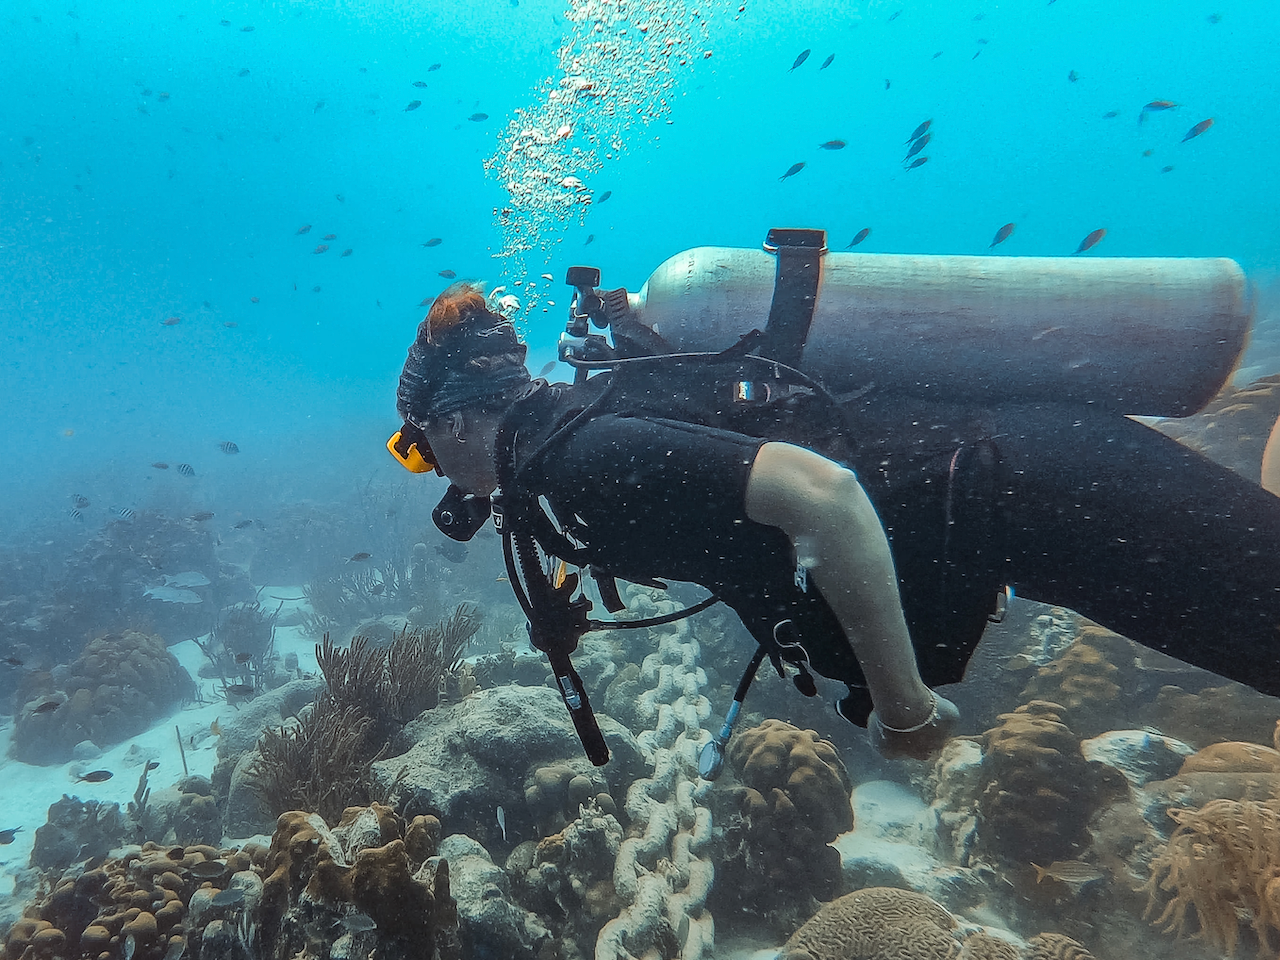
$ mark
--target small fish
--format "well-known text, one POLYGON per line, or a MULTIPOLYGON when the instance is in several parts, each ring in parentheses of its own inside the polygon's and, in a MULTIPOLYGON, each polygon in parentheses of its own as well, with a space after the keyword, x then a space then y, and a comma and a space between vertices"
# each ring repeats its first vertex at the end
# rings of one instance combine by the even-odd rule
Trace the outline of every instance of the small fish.
POLYGON ((246 519, 235 523, 233 529, 244 529, 252 525, 255 521, 251 519, 246 519))
POLYGON ((324 108, 327 102, 323 100, 318 100, 315 104, 313 108, 313 114, 324 108))
POLYGON ((218 719, 215 718, 210 725, 210 733, 214 736, 221 736, 223 732, 220 726, 218 719))
POLYGON ((177 472, 182 475, 188 477, 194 477, 195 473, 194 469, 190 464, 184 463, 179 463, 176 467, 177 472))
POLYGON ((250 662, 256 656, 251 652, 243 651, 236 654, 234 658, 236 663, 242 665, 250 662))
POLYGON ((145 772, 152 772, 160 767, 160 762, 153 760, 147 762, 145 766, 145 772))
POLYGON ((1142 157, 1151 157, 1154 151, 1151 149, 1147 149, 1142 152, 1142 157))
POLYGON ((778 180, 783 181, 801 172, 806 166, 805 162, 797 162, 792 165, 778 180))
POLYGON ((165 462, 151 462, 151 467, 158 470, 169 470, 169 464, 165 462))
POLYGON ((439 276, 446 279, 453 279, 457 276, 456 272, 450 269, 446 269, 438 272, 439 276))
POLYGON ((1084 252, 1091 248, 1101 241, 1107 232, 1105 228, 1098 228, 1089 233, 1082 241, 1075 252, 1077 254, 1084 252))
POLYGON ((496 820, 501 832, 503 843, 507 842, 507 834, 505 812, 502 806, 498 805, 496 809, 496 820))
POLYGON ((1068 76, 1067 75, 1068 82, 1074 83, 1078 81, 1079 77, 1078 73, 1073 69, 1069 71, 1068 76))
POLYGON ((215 514, 211 511, 199 511, 186 518, 189 520, 196 522, 204 522, 213 518, 215 514))
POLYGON ((23 828, 19 827, 17 828, 11 828, 0 831, 0 845, 7 845, 14 842, 16 833, 20 831, 23 828))
POLYGON ((78 508, 72 508, 69 514, 70 518, 77 521, 82 521, 84 516, 82 511, 78 508))
POLYGON ((1119 116, 1119 111, 1111 110, 1101 116, 1105 119, 1111 119, 1115 118, 1119 116))
POLYGON ((416 110, 421 106, 422 102, 416 99, 409 102, 404 109, 404 112, 410 112, 416 110))
POLYGON ((372 557, 371 553, 362 551, 354 554, 345 561, 346 563, 357 562, 361 562, 369 560, 372 557))
POLYGON ((914 141, 904 159, 904 163, 908 160, 922 151, 928 144, 931 140, 931 133, 925 133, 914 141))
POLYGON ((220 25, 226 27, 231 26, 231 21, 224 19, 220 21, 220 25))
POLYGON ((227 328, 234 328, 238 327, 238 323, 233 321, 224 321, 223 326, 227 328))
POLYGON ((353 255, 353 248, 347 248, 342 252, 340 256, 344 258, 353 255))
POLYGON ((835 54, 833 53, 826 58, 819 68, 819 71, 824 70, 831 65, 835 58, 835 54))
POLYGON ((128 521, 135 519, 136 515, 135 511, 127 507, 112 507, 109 511, 121 519, 128 521))
POLYGON ((1179 105, 1174 102, 1166 100, 1153 100, 1144 105, 1140 111, 1139 120, 1140 124, 1144 122, 1148 113, 1159 112, 1175 108, 1179 105))
POLYGON ((246 25, 241 28, 241 32, 254 32, 255 28, 253 25, 246 25))
POLYGON ((1105 873, 1093 865, 1077 860, 1055 861, 1047 867, 1042 867, 1034 863, 1030 863, 1037 872, 1037 884, 1047 877, 1069 884, 1085 884, 1105 877, 1105 873))
POLYGON ((85 774, 76 778, 77 782, 100 783, 109 780, 114 776, 110 770, 100 769, 85 774))
POLYGON ((419 80, 412 83, 412 86, 422 89, 427 87, 429 85, 424 81, 419 80))
POLYGON ((893 13, 888 17, 887 22, 891 22, 896 19, 901 15, 902 11, 901 8, 893 13))
POLYGON ((434 297, 426 297, 420 302, 418 306, 423 307, 429 306, 433 301, 434 297))
POLYGON ((469 116, 467 120, 474 122, 481 122, 488 119, 488 115, 486 113, 478 112, 469 116))
POLYGON ((238 71, 237 76, 241 78, 249 76, 251 71, 247 68, 243 68, 238 71))
POLYGON ((1222 21, 1222 15, 1218 13, 1214 13, 1207 16, 1207 21, 1211 24, 1216 24, 1222 21))
POLYGON ((871 231, 869 227, 865 227, 858 231, 857 233, 845 249, 848 249, 860 244, 862 242, 868 237, 871 231))
POLYGON ((342 923, 347 929, 353 933, 358 933, 367 932, 377 928, 377 924, 373 919, 362 913, 354 913, 346 916, 342 919, 342 923))
POLYGON ((313 250, 313 254, 322 254, 328 251, 329 247, 327 244, 321 243, 313 250))
POLYGON ((162 325, 169 326, 176 326, 182 322, 180 317, 176 316, 172 316, 162 321, 162 325))
POLYGON ((253 296, 249 298, 251 303, 256 304, 260 302, 260 298, 256 296, 253 296))
POLYGON ((321 288, 322 289, 320 285, 315 285, 312 289, 312 293, 317 293, 321 292, 321 288))
POLYGON ((589 234, 584 243, 584 246, 592 243, 595 239, 594 234, 589 234))
POLYGON ((341 203, 345 203, 345 197, 341 194, 335 194, 335 199, 341 203))
POLYGON ((226 864, 217 860, 205 860, 196 863, 189 868, 189 873, 198 880, 216 880, 225 875, 227 868, 226 864))
POLYGON ((923 136, 927 133, 932 123, 932 119, 927 119, 918 125, 905 143, 909 144, 923 136))
POLYGON ((1199 136, 1212 127, 1215 122, 1213 118, 1208 118, 1197 123, 1190 129, 1182 139, 1183 143, 1189 140, 1199 136))
POLYGON ((553 360, 545 364, 538 373, 538 378, 543 378, 550 374, 557 364, 557 361, 553 360))
POLYGON ((1174 170, 1174 166, 1170 165, 1167 165, 1161 168, 1161 172, 1164 173, 1172 172, 1174 170))
POLYGON ((216 907, 235 906, 243 903, 245 898, 245 894, 242 888, 237 887, 224 890, 216 894, 211 900, 211 904, 216 907))
POLYGON ((333 233, 323 235, 322 240, 327 241, 332 241, 337 239, 337 235, 333 233))
POLYGON ((916 169, 928 162, 929 158, 926 156, 922 156, 913 160, 906 168, 908 170, 916 169))
POLYGON ((933 54, 931 59, 935 59, 935 60, 939 58, 943 55, 944 51, 938 51, 933 54))
POLYGON ((884 88, 886 91, 890 89, 891 85, 891 82, 889 78, 884 78, 884 88))
POLYGON ((834 150, 842 150, 847 144, 845 140, 833 139, 818 145, 819 149, 834 150))
POLYGON ((442 238, 436 237, 432 237, 421 245, 428 248, 438 246, 443 242, 442 238))
POLYGON ((997 245, 1003 242, 1014 232, 1015 224, 1011 222, 1000 227, 995 234, 993 239, 988 248, 993 248, 997 245))
POLYGON ((228 685, 224 688, 224 692, 231 695, 243 697, 250 696, 255 693, 255 688, 252 684, 242 683, 228 685))
POLYGON ((218 448, 225 454, 230 455, 239 454, 239 448, 237 444, 228 440, 226 440, 219 443, 218 448))
POLYGON ((0 662, 14 667, 21 667, 24 665, 24 661, 17 657, 11 655, 0 659, 0 662))
POLYGON ((312 229, 312 225, 308 224, 302 226, 296 231, 296 235, 304 235, 308 233, 312 229))
POLYGON ((427 68, 427 72, 433 72, 441 68, 442 64, 440 63, 434 63, 427 68))
POLYGON ((52 712, 60 708, 61 702, 57 700, 46 700, 36 706, 31 712, 33 714, 44 714, 52 712))
POLYGON ((803 64, 807 60, 811 53, 811 49, 805 49, 796 57, 789 71, 787 72, 792 72, 803 64))
POLYGON ((607 201, 612 195, 610 190, 605 190, 595 201, 596 204, 601 204, 607 201))
POLYGON ((77 493, 72 495, 72 501, 74 506, 78 508, 88 508, 91 504, 89 499, 80 494, 77 493))

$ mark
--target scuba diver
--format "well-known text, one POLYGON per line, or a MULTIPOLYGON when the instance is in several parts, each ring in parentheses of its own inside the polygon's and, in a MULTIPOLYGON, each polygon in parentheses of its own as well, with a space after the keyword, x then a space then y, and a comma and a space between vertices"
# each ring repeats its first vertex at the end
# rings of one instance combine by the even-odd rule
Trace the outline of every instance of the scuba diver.
POLYGON ((719 737, 721 747, 756 669, 766 657, 806 695, 815 695, 813 672, 848 686, 835 709, 850 722, 867 725, 873 743, 884 755, 926 757, 949 737, 959 711, 932 688, 959 681, 988 621, 998 618, 1012 593, 1068 607, 1134 640, 1274 696, 1280 689, 1280 499, 1148 427, 1111 411, 1068 401, 944 402, 868 391, 838 397, 778 357, 778 342, 760 335, 714 355, 665 352, 657 333, 615 322, 606 360, 582 363, 572 385, 531 378, 525 367, 526 346, 479 286, 458 282, 438 296, 421 324, 400 378, 396 404, 404 425, 387 444, 393 455, 414 472, 434 471, 452 482, 433 519, 451 538, 467 540, 492 516, 503 541, 511 582, 530 620, 531 642, 550 656, 557 683, 590 758, 599 765, 609 757, 569 657, 583 633, 622 622, 591 620, 575 568, 594 578, 606 609, 622 609, 614 579, 660 586, 665 579, 698 583, 713 595, 682 614, 722 601, 734 610, 759 644, 719 737), (544 556, 561 562, 549 576, 544 556))

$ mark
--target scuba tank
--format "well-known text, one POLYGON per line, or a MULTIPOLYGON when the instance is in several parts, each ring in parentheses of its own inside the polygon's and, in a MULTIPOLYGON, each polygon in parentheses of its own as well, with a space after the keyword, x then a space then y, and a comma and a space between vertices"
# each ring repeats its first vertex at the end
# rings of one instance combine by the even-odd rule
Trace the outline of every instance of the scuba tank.
POLYGON ((797 304, 809 312, 802 336, 789 338, 794 351, 761 349, 760 354, 784 360, 839 394, 869 387, 944 401, 990 404, 1013 400, 1047 400, 1098 404, 1124 414, 1184 417, 1202 408, 1229 380, 1245 345, 1253 313, 1241 267, 1226 258, 1073 258, 863 254, 827 252, 823 230, 774 230, 761 250, 700 246, 672 256, 653 272, 638 292, 590 290, 602 308, 590 313, 598 325, 658 335, 670 353, 723 351, 774 314, 794 314, 797 304), (799 285, 787 294, 788 274, 799 285))

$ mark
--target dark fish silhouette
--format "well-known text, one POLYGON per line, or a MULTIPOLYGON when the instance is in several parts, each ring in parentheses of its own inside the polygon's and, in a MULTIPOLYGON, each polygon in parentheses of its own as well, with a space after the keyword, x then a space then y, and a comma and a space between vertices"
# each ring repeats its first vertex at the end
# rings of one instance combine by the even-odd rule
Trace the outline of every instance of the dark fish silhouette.
POLYGON ((315 293, 321 292, 321 288, 322 289, 320 285, 316 285, 312 287, 312 292, 315 293))
POLYGON ((608 200, 611 196, 611 191, 605 190, 598 199, 594 200, 596 204, 601 204, 608 200))
POLYGON ((253 32, 255 29, 255 27, 251 25, 246 25, 241 28, 241 32, 253 32))
POLYGON ((318 245, 313 251, 313 254, 322 254, 328 251, 329 247, 328 245, 323 243, 318 245))
POLYGON ((91 505, 89 499, 80 494, 72 494, 72 501, 75 507, 80 508, 86 508, 91 505))
POLYGON ((341 203, 345 203, 345 197, 341 194, 335 194, 335 199, 341 203))
POLYGON ((441 238, 435 237, 430 239, 422 244, 423 247, 433 247, 437 246, 443 242, 441 238))
POLYGON ((886 78, 884 81, 884 88, 886 91, 890 89, 891 83, 890 79, 886 78))
POLYGON ((242 78, 250 75, 250 70, 247 68, 243 68, 239 70, 237 76, 242 78))
POLYGON ((1199 136, 1212 127, 1215 122, 1213 118, 1208 118, 1197 123, 1182 137, 1182 143, 1199 136))
POLYGON ((901 8, 893 13, 888 17, 887 22, 891 22, 896 19, 901 15, 902 11, 901 8))
POLYGON ((457 276, 456 272, 450 269, 446 269, 438 272, 439 276, 446 279, 453 279, 457 276))
POLYGON ((1015 224, 1010 222, 999 228, 988 248, 993 248, 1004 241, 1014 232, 1015 224))
POLYGON ((69 514, 70 518, 77 521, 83 521, 83 512, 78 508, 73 508, 69 514))
POLYGON ((1103 116, 1104 119, 1110 119, 1115 118, 1119 116, 1119 111, 1112 110, 1107 112, 1103 116))
POLYGON ((43 714, 52 712, 60 708, 61 702, 57 700, 45 700, 30 711, 34 714, 43 714))
POLYGON ((240 683, 228 685, 224 688, 225 693, 237 696, 251 696, 255 691, 255 687, 251 684, 240 683))
POLYGON ((194 522, 204 522, 214 517, 216 515, 211 511, 199 511, 186 518, 194 522))
POLYGON ((1171 165, 1167 165, 1161 168, 1161 172, 1164 173, 1172 172, 1175 168, 1171 165))
POLYGON ((175 326, 181 323, 181 317, 173 316, 161 321, 164 326, 175 326))
POLYGON ((865 240, 869 235, 871 231, 870 228, 862 228, 853 238, 846 249, 852 248, 865 240))
POLYGON ((904 163, 923 150, 927 146, 931 139, 931 134, 926 133, 914 141, 904 159, 904 163))
POLYGON ((480 122, 488 119, 487 113, 477 112, 468 117, 468 120, 475 122, 480 122))
POLYGON ((421 105, 421 101, 416 99, 409 102, 404 109, 404 112, 409 112, 418 109, 421 105))
POLYGON ((327 241, 331 241, 337 239, 337 235, 333 233, 322 236, 322 240, 327 241))
POLYGON ((425 88, 429 85, 424 81, 419 81, 414 81, 411 85, 417 88, 425 88))
POLYGON ((1074 83, 1078 81, 1079 77, 1078 73, 1073 69, 1069 71, 1067 78, 1069 82, 1074 83))
POLYGON ((820 149, 833 150, 838 150, 843 149, 847 144, 845 140, 833 139, 818 145, 820 149))
POLYGON ((824 61, 819 68, 819 71, 823 70, 830 66, 834 59, 836 54, 832 53, 824 61))
POLYGON ((921 156, 913 160, 906 168, 908 170, 916 169, 928 162, 929 158, 926 156, 921 156))
POLYGON ((371 559, 371 553, 362 551, 354 554, 346 560, 347 563, 356 562, 362 562, 371 559))
POLYGON ((238 446, 235 442, 227 440, 228 441, 223 441, 218 444, 219 449, 225 454, 230 455, 238 454, 239 450, 238 446))
POLYGON ((557 361, 553 360, 544 365, 538 374, 538 378, 542 378, 548 375, 556 367, 557 361))
MULTIPOLYGON (((11 656, 0 658, 0 662, 4 663, 10 666, 16 667, 20 667, 24 665, 24 661, 17 657, 11 655, 11 656)), ((554 361, 553 363, 549 366, 554 366, 554 361)))
POLYGON ((584 246, 592 243, 595 239, 594 234, 589 234, 584 243, 584 246))
POLYGON ((928 132, 932 122, 932 119, 927 119, 918 125, 905 143, 909 144, 918 139, 928 132))
POLYGON ((234 529, 244 529, 250 526, 254 523, 254 519, 246 519, 238 522, 234 525, 234 529))
POLYGON ((1139 123, 1145 122, 1145 118, 1148 113, 1159 112, 1175 108, 1178 106, 1175 102, 1164 100, 1153 100, 1144 105, 1140 113, 1139 119, 1139 123))
POLYGON ((353 248, 348 248, 343 251, 340 256, 345 257, 351 256, 353 253, 353 248))
POLYGON ((441 68, 442 64, 440 63, 434 63, 427 68, 427 72, 433 72, 441 68))
POLYGON ((792 66, 788 72, 794 71, 806 61, 810 55, 812 49, 805 49, 796 57, 792 66))
POLYGON ((1081 242, 1074 254, 1078 254, 1088 250, 1101 241, 1107 232, 1105 228, 1098 228, 1089 233, 1081 242))
POLYGON ((806 165, 804 162, 797 162, 790 167, 778 180, 782 181, 797 174, 803 170, 806 165))
POLYGON ((192 466, 186 463, 179 463, 176 467, 177 472, 182 475, 188 477, 195 477, 195 472, 192 466))
POLYGON ((81 776, 77 777, 77 782, 98 783, 105 782, 113 777, 113 773, 108 770, 102 769, 89 772, 81 776))
POLYGON ((148 761, 145 766, 145 772, 150 772, 155 770, 160 767, 160 762, 152 760, 154 761, 148 761))
POLYGON ((19 828, 11 828, 0 831, 0 845, 7 845, 14 842, 15 836, 22 828, 18 827, 19 828))
POLYGON ((303 235, 309 232, 312 228, 310 224, 306 224, 299 228, 296 232, 297 235, 303 235))
POLYGON ((236 654, 234 658, 235 662, 242 665, 251 661, 255 655, 251 652, 244 651, 236 654))

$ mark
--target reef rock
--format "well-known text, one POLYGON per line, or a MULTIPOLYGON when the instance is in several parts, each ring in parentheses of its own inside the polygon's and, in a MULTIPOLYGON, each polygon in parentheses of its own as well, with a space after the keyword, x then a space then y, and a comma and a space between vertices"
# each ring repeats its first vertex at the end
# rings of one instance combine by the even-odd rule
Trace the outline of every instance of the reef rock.
POLYGON ((449 862, 450 890, 457 902, 460 933, 464 955, 470 957, 501 957, 505 960, 537 960, 542 945, 550 939, 551 933, 538 917, 512 901, 509 877, 501 867, 494 864, 487 851, 477 842, 463 835, 452 835, 441 842, 439 854, 449 862))
POLYGON ((639 748, 632 734, 605 714, 596 715, 612 756, 608 767, 597 769, 587 759, 559 694, 550 688, 507 686, 479 692, 462 702, 436 708, 405 727, 403 741, 412 744, 406 752, 374 764, 375 781, 395 797, 399 808, 409 813, 430 813, 494 849, 536 836, 535 819, 541 809, 530 811, 526 806, 526 789, 538 768, 561 766, 588 779, 597 793, 606 787, 621 792, 646 769, 639 748), (497 820, 497 808, 503 808, 506 838, 497 820))
POLYGON ((87 802, 66 795, 49 807, 46 823, 36 829, 30 865, 45 870, 64 870, 74 862, 104 855, 123 841, 126 834, 126 825, 118 804, 91 800, 87 802))
POLYGON ((1238 741, 1271 744, 1280 710, 1280 700, 1267 696, 1241 684, 1233 683, 1204 689, 1194 693, 1172 685, 1162 687, 1153 703, 1142 711, 1142 722, 1153 726, 1165 733, 1198 748, 1222 741, 1238 741))
POLYGON ((1137 668, 1136 649, 1131 641, 1090 621, 1082 620, 1078 637, 1059 656, 1038 669, 1019 698, 1024 702, 1040 700, 1059 704, 1063 721, 1083 737, 1095 736, 1111 729, 1132 725, 1131 700, 1120 696, 1120 690, 1130 688, 1137 668))
POLYGON ((1131 786, 1140 787, 1153 780, 1163 780, 1175 774, 1188 756, 1194 752, 1192 748, 1177 740, 1142 730, 1114 730, 1081 742, 1081 751, 1086 760, 1104 763, 1122 772, 1131 786))

